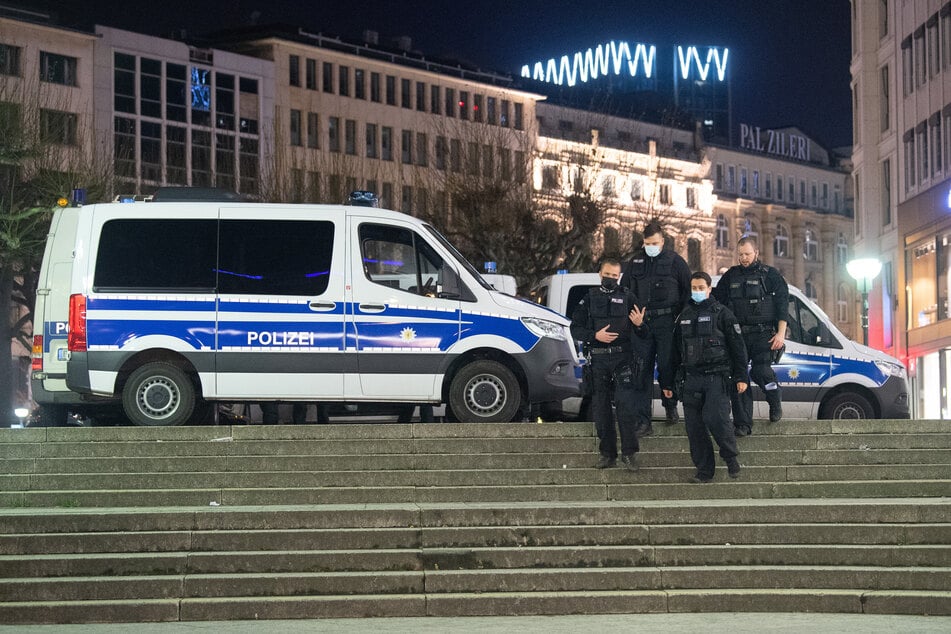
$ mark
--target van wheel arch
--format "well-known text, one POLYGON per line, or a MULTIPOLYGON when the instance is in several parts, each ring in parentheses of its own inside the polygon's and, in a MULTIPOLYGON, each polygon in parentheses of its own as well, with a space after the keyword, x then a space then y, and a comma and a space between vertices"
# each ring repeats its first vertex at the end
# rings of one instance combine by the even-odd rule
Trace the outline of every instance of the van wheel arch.
POLYGON ((446 373, 443 388, 443 400, 447 405, 446 414, 448 419, 455 422, 465 419, 471 420, 473 416, 464 405, 465 397, 463 393, 467 387, 459 383, 460 373, 464 373, 461 383, 471 383, 472 375, 483 374, 489 385, 498 381, 498 385, 510 393, 507 403, 497 409, 495 413, 484 418, 484 422, 509 422, 515 419, 524 407, 527 390, 527 379, 517 362, 507 355, 491 350, 483 350, 471 352, 457 359, 446 373), (517 403, 512 405, 512 396, 517 397, 517 403))
POLYGON ((845 385, 837 388, 824 396, 819 407, 818 419, 868 419, 880 417, 877 400, 866 388, 858 385, 845 385))
POLYGON ((197 372, 190 362, 179 354, 165 350, 151 350, 133 356, 122 365, 117 381, 116 392, 120 397, 125 415, 133 424, 150 426, 163 425, 180 425, 190 422, 206 411, 197 372), (150 405, 138 401, 150 393, 160 398, 176 399, 172 413, 162 414, 163 404, 154 404, 153 416, 149 413, 150 405))

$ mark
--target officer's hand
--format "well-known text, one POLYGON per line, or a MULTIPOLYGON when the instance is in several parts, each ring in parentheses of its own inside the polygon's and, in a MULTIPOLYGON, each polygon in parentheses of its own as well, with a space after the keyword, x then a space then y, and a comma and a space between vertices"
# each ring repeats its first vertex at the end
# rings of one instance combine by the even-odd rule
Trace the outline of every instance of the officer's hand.
POLYGON ((785 342, 785 337, 777 332, 770 340, 770 344, 771 350, 777 350, 783 346, 785 342))
POLYGON ((646 311, 646 306, 640 310, 635 304, 630 312, 629 316, 631 323, 637 327, 639 327, 643 324, 644 320, 644 316, 646 311))
POLYGON ((607 325, 600 330, 596 332, 595 339, 600 342, 605 343, 611 343, 618 337, 618 333, 612 332, 607 329, 611 326, 607 325))
POLYGON ((748 386, 749 385, 745 382, 738 381, 736 384, 738 394, 741 394, 745 392, 748 386))
POLYGON ((669 389, 664 389, 663 388, 662 393, 665 398, 670 399, 673 397, 673 391, 669 389))

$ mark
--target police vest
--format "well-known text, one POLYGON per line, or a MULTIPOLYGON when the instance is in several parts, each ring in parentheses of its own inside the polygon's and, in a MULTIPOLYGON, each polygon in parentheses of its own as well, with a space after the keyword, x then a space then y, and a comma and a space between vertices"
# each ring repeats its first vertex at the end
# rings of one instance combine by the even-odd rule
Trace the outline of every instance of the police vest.
POLYGON ((739 322, 744 325, 748 325, 775 322, 775 309, 772 296, 766 290, 765 281, 767 270, 759 264, 744 268, 735 266, 729 278, 729 297, 730 307, 739 322))
POLYGON ((701 307, 691 303, 680 315, 679 321, 682 337, 682 358, 684 366, 690 369, 705 371, 719 371, 730 367, 727 343, 725 335, 719 327, 718 313, 724 308, 720 303, 710 302, 701 307))
POLYGON ((596 332, 609 325, 609 330, 620 334, 614 345, 620 345, 629 341, 632 325, 629 319, 629 313, 633 306, 633 296, 623 289, 619 289, 611 293, 605 293, 598 288, 594 288, 589 291, 589 326, 596 332))
POLYGON ((674 259, 671 254, 663 251, 654 258, 652 270, 650 269, 651 259, 642 252, 638 252, 631 261, 631 272, 633 279, 632 288, 649 309, 660 309, 678 306, 683 302, 680 296, 680 289, 673 273, 673 265, 674 259))

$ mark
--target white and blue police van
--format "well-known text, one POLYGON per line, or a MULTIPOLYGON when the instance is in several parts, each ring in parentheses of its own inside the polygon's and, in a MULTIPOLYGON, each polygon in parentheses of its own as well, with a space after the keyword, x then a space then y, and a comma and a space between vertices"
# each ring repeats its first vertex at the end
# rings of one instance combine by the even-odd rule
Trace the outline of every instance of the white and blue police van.
POLYGON ((227 200, 162 202, 161 190, 153 200, 72 206, 54 211, 42 266, 35 317, 32 378, 33 395, 50 425, 65 422, 66 413, 120 404, 126 418, 138 425, 177 425, 200 419, 215 401, 234 403, 289 402, 445 404, 450 420, 497 422, 516 420, 533 404, 578 394, 578 357, 565 319, 542 307, 495 290, 432 225, 405 214, 366 206, 267 204, 227 200))
MULTIPOLYGON (((910 405, 906 369, 899 360, 882 352, 851 340, 840 331, 822 309, 795 287, 790 285, 786 349, 779 363, 773 366, 783 390, 784 419, 827 419, 910 418, 910 405)), ((569 273, 545 278, 532 292, 534 300, 570 317, 576 305, 590 289, 601 284, 597 273, 569 273)), ((759 389, 754 387, 754 418, 768 418, 768 408, 759 389)), ((583 412, 581 399, 570 398, 563 403, 563 412, 568 415, 583 412)), ((663 413, 659 398, 659 393, 655 393, 654 415, 663 413)), ((714 286, 720 276, 714 276, 714 286)))

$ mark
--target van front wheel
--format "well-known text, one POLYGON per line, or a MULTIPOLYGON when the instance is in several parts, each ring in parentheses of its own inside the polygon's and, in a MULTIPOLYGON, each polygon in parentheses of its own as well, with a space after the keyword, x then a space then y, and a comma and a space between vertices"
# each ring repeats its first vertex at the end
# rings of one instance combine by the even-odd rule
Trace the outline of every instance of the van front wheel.
POLYGON ((188 421, 195 409, 196 395, 194 386, 187 374, 175 366, 164 362, 151 362, 138 368, 130 374, 122 393, 123 408, 130 421, 136 425, 151 426, 170 426, 181 425, 188 421))
POLYGON ((479 360, 464 366, 453 379, 449 391, 449 404, 454 418, 464 422, 508 422, 513 420, 520 407, 521 393, 518 382, 513 372, 501 363, 489 360, 479 360))
POLYGON ((863 396, 854 392, 844 392, 831 397, 824 405, 820 414, 820 419, 869 419, 874 418, 875 414, 873 407, 869 401, 863 396))

